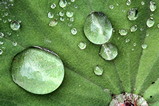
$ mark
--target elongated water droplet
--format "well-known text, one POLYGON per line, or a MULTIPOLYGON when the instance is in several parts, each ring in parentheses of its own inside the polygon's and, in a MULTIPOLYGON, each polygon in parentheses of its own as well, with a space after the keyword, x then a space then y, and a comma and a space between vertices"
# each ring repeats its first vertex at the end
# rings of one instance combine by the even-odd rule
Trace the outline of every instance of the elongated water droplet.
POLYGON ((56 8, 56 4, 54 2, 51 6, 52 9, 55 9, 56 8))
POLYGON ((99 54, 102 55, 100 56, 106 60, 113 60, 116 56, 117 58, 118 52, 117 47, 114 45, 110 43, 105 43, 107 44, 103 44, 102 46, 99 54))
POLYGON ((71 12, 67 11, 66 14, 67 17, 72 17, 73 16, 73 12, 71 12))
POLYGON ((153 18, 151 17, 147 20, 146 24, 148 27, 152 27, 154 24, 155 23, 153 18))
POLYGON ((151 1, 150 2, 150 9, 151 11, 155 11, 157 7, 156 6, 155 2, 151 1))
POLYGON ((0 38, 3 38, 4 35, 1 31, 0 34, 0 38))
POLYGON ((66 7, 67 3, 67 1, 65 0, 60 0, 59 5, 59 6, 63 8, 66 7))
POLYGON ((60 11, 59 14, 60 16, 64 16, 64 12, 62 11, 60 11))
POLYGON ((144 49, 148 48, 147 47, 147 44, 142 44, 141 48, 142 47, 144 49))
POLYGON ((55 20, 51 20, 49 24, 49 26, 54 27, 52 26, 56 26, 58 22, 57 22, 56 18, 55 20))
POLYGON ((94 71, 95 75, 102 75, 103 73, 103 69, 99 66, 98 65, 94 67, 94 71))
POLYGON ((123 36, 127 35, 128 32, 127 29, 121 29, 120 31, 119 29, 119 33, 122 37, 123 36))
POLYGON ((131 32, 135 32, 137 29, 137 25, 135 25, 131 27, 130 30, 131 32))
POLYGON ((145 5, 145 2, 143 1, 141 1, 141 5, 145 5))
POLYGON ((0 50, 0 54, 1 56, 3 52, 1 48, 0 50))
POLYGON ((128 15, 128 19, 131 20, 136 20, 138 17, 138 12, 137 8, 133 8, 129 10, 128 15))
POLYGON ((126 5, 130 6, 129 5, 131 4, 131 0, 127 0, 126 5))
POLYGON ((54 17, 53 13, 49 12, 48 13, 48 18, 53 18, 54 17))
POLYGON ((86 43, 84 42, 79 42, 78 47, 83 50, 84 49, 86 48, 86 43))
POLYGON ((76 28, 72 28, 71 31, 72 34, 75 35, 77 34, 77 29, 76 28))
POLYGON ((91 12, 87 17, 85 22, 84 29, 85 36, 89 39, 88 40, 95 44, 103 44, 107 42, 108 42, 112 35, 112 30, 113 30, 112 26, 110 22, 106 16, 106 15, 100 12, 91 12))
POLYGON ((13 21, 10 25, 11 29, 14 30, 19 30, 20 27, 20 23, 16 21, 13 21))
POLYGON ((54 53, 53 52, 43 48, 31 47, 33 48, 29 48, 16 55, 13 60, 11 68, 11 74, 14 82, 21 87, 26 90, 32 93, 37 94, 47 94, 57 89, 61 84, 63 80, 64 76, 64 67, 62 62, 60 58, 54 53))

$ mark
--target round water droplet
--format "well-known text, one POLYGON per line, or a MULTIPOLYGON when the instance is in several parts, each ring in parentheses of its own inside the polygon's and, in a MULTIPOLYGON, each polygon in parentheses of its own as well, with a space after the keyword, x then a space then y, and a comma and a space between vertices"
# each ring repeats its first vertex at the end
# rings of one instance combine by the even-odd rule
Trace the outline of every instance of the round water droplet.
POLYGON ((126 5, 130 6, 129 5, 131 4, 131 0, 127 0, 126 5))
POLYGON ((112 5, 109 6, 110 9, 114 9, 114 6, 112 5))
POLYGON ((71 2, 75 2, 75 0, 71 0, 71 2))
POLYGON ((127 38, 125 41, 126 43, 130 42, 130 39, 127 38))
POLYGON ((77 34, 77 32, 76 28, 72 28, 71 31, 72 34, 75 35, 77 34))
POLYGON ((60 17, 60 21, 64 21, 64 18, 62 17, 60 17))
POLYGON ((102 75, 103 74, 103 70, 100 66, 96 65, 98 66, 95 66, 94 71, 95 75, 102 75))
POLYGON ((136 20, 138 17, 138 12, 137 8, 133 8, 129 10, 128 15, 128 19, 131 20, 136 20))
POLYGON ((65 0, 60 0, 59 5, 59 6, 63 8, 66 7, 67 3, 67 1, 65 0))
POLYGON ((11 74, 14 82, 21 87, 26 90, 32 93, 37 94, 47 94, 57 89, 61 84, 63 80, 64 76, 64 67, 62 62, 60 58, 56 54, 51 51, 39 47, 39 48, 32 47, 25 50, 15 56, 12 62, 11 70, 11 74))
POLYGON ((71 12, 67 11, 66 14, 67 17, 72 17, 73 16, 73 12, 71 12))
POLYGON ((151 11, 155 11, 157 7, 156 6, 155 2, 151 1, 150 2, 150 9, 151 11))
POLYGON ((78 47, 83 50, 84 49, 86 48, 86 43, 84 42, 79 42, 78 47))
POLYGON ((0 50, 0 54, 1 56, 3 52, 1 48, 0 50))
POLYGON ((136 43, 134 43, 133 46, 136 46, 136 43))
POLYGON ((119 29, 119 33, 122 37, 123 36, 127 35, 128 32, 127 29, 121 29, 120 31, 119 29))
POLYGON ((74 20, 73 16, 72 18, 71 16, 70 21, 73 22, 74 20))
POLYGON ((102 45, 99 55, 100 53, 101 57, 105 59, 106 60, 112 60, 116 58, 118 54, 118 51, 116 46, 110 43, 107 43, 102 45))
POLYGON ((130 30, 131 32, 135 32, 137 29, 137 25, 135 25, 131 27, 130 30))
POLYGON ((145 2, 143 1, 141 1, 141 5, 145 5, 145 2))
POLYGON ((60 11, 59 14, 60 16, 64 16, 64 12, 62 11, 60 11))
POLYGON ((48 12, 48 18, 53 18, 55 16, 50 12, 48 12))
POLYGON ((56 8, 56 4, 54 2, 51 6, 52 9, 55 9, 56 8))
POLYGON ((4 42, 0 41, 0 45, 3 45, 3 43, 4 42))
POLYGON ((147 44, 142 44, 141 48, 142 47, 144 49, 148 48, 147 47, 147 44))
POLYGON ((0 34, 0 38, 3 38, 4 35, 1 31, 0 34))
POLYGON ((155 22, 153 18, 151 17, 147 20, 146 24, 148 27, 152 27, 153 26, 155 22))
POLYGON ((15 42, 12 42, 13 46, 17 46, 17 42, 13 41, 15 42))
POLYGON ((52 26, 56 26, 58 22, 57 22, 56 18, 55 20, 51 20, 49 24, 49 26, 54 27, 52 26))
POLYGON ((149 36, 149 33, 146 33, 146 36, 149 36))
POLYGON ((107 42, 108 42, 112 35, 112 30, 113 30, 112 26, 110 22, 106 16, 106 15, 100 12, 91 12, 87 17, 85 22, 84 29, 85 36, 89 39, 88 40, 95 44, 103 44, 107 42))
POLYGON ((11 22, 10 26, 12 30, 19 30, 20 26, 20 23, 16 21, 12 21, 14 22, 11 22))

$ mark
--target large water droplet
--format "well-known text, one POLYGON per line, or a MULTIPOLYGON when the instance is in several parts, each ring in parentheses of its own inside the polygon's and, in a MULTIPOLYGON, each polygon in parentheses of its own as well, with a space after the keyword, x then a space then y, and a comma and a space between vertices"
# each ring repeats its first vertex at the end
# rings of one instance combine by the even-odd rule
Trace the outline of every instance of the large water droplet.
POLYGON ((53 18, 54 17, 53 13, 49 12, 48 13, 48 18, 53 18))
POLYGON ((20 26, 20 23, 16 21, 12 21, 14 22, 11 22, 10 26, 12 30, 19 30, 20 26))
POLYGON ((131 4, 131 0, 127 0, 126 5, 130 6, 129 5, 131 4))
POLYGON ((72 34, 75 35, 77 34, 77 29, 76 28, 72 28, 71 31, 72 34))
POLYGON ((147 44, 143 44, 140 46, 144 49, 148 48, 147 47, 147 44))
POLYGON ((63 8, 66 7, 67 3, 67 1, 65 0, 60 0, 59 5, 59 6, 63 8))
POLYGON ((155 23, 153 18, 151 17, 147 20, 146 24, 148 27, 152 27, 154 24, 155 23))
POLYGON ((49 26, 54 27, 52 26, 56 26, 58 22, 57 22, 56 18, 55 20, 51 20, 49 24, 49 26))
POLYGON ((64 76, 64 67, 62 62, 60 58, 56 54, 51 51, 50 51, 46 49, 40 48, 31 47, 33 48, 29 48, 16 55, 13 60, 11 70, 11 74, 14 82, 21 87, 30 92, 36 94, 47 94, 57 89, 61 84, 63 80, 64 76))
POLYGON ((1 31, 0 34, 0 38, 3 38, 4 35, 1 31))
POLYGON ((51 6, 52 9, 55 9, 56 8, 56 4, 54 2, 51 6))
POLYGON ((83 50, 84 49, 86 48, 86 43, 84 42, 79 42, 78 47, 83 50))
POLYGON ((73 12, 71 12, 67 11, 66 14, 67 17, 72 17, 73 16, 73 12))
POLYGON ((101 57, 105 59, 106 60, 112 60, 118 55, 118 51, 116 46, 110 43, 107 43, 102 45, 99 55, 100 53, 101 57))
POLYGON ((112 26, 110 22, 106 16, 106 15, 100 12, 92 12, 87 16, 84 27, 84 32, 86 36, 88 39, 89 40, 93 43, 96 44, 105 44, 103 43, 109 42, 107 41, 111 38, 112 34, 112 30, 113 30, 112 26))
POLYGON ((4 50, 0 49, 0 55, 2 55, 3 51, 4 50))
POLYGON ((131 27, 130 30, 131 32, 135 32, 137 29, 137 25, 135 25, 131 27))
POLYGON ((128 19, 131 20, 136 20, 138 17, 138 12, 137 8, 133 8, 129 10, 128 15, 128 19))
POLYGON ((94 71, 95 75, 102 75, 103 73, 103 69, 99 66, 98 65, 94 67, 94 71))
POLYGON ((127 29, 121 29, 120 31, 119 29, 119 34, 123 36, 127 35, 128 32, 127 29))
POLYGON ((151 1, 150 2, 150 9, 151 11, 155 11, 156 10, 156 6, 155 2, 151 1))

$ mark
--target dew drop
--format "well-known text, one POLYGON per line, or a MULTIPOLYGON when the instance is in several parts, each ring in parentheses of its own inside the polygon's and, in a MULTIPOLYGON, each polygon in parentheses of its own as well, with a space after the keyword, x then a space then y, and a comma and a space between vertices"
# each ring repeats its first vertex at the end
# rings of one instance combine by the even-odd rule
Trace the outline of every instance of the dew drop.
POLYGON ((53 18, 54 17, 53 13, 49 12, 48 13, 48 18, 53 18))
POLYGON ((0 41, 0 45, 3 45, 4 42, 0 41))
POLYGON ((118 54, 118 51, 116 46, 110 43, 107 43, 102 45, 99 55, 100 53, 101 57, 105 59, 106 60, 112 60, 116 58, 118 54))
POLYGON ((75 35, 77 34, 77 32, 76 28, 72 28, 71 31, 72 34, 75 35))
POLYGON ((0 55, 2 55, 3 51, 4 50, 0 49, 0 55))
POLYGON ((78 47, 82 50, 86 48, 86 43, 84 42, 79 42, 78 45, 78 47))
POLYGON ((127 38, 125 41, 126 43, 130 42, 130 39, 127 38))
POLYGON ((60 17, 60 21, 64 21, 64 18, 62 17, 60 17))
POLYGON ((16 21, 12 21, 14 22, 11 22, 10 26, 12 30, 19 30, 20 26, 20 23, 16 21))
POLYGON ((95 44, 103 44, 107 42, 108 42, 112 35, 112 31, 113 29, 111 23, 107 17, 106 16, 106 15, 100 12, 92 12, 87 16, 84 26, 84 31, 85 35, 89 41, 90 41, 95 44))
POLYGON ((145 5, 145 2, 143 1, 141 1, 141 5, 145 5))
POLYGON ((67 3, 67 1, 65 0, 60 0, 59 5, 59 6, 63 8, 66 7, 67 3))
POLYGON ((138 12, 137 8, 133 8, 129 10, 128 15, 128 19, 131 20, 136 20, 138 17, 138 12))
POLYGON ((49 24, 49 26, 54 27, 52 26, 56 26, 58 22, 57 22, 56 18, 55 20, 51 20, 49 24))
POLYGON ((103 69, 99 66, 98 65, 94 67, 94 74, 99 76, 103 74, 103 69))
POLYGON ((68 25, 70 27, 73 25, 69 22, 68 25))
POLYGON ((133 46, 136 46, 136 43, 134 43, 133 46))
POLYGON ((74 20, 73 16, 72 18, 71 16, 70 21, 73 22, 74 20))
POLYGON ((130 6, 129 5, 131 4, 131 0, 127 0, 126 5, 130 6))
POLYGON ((156 6, 155 2, 151 1, 150 2, 150 9, 152 12, 156 10, 156 6))
POLYGON ((51 6, 51 9, 55 9, 56 8, 56 4, 54 2, 51 6))
POLYGON ((72 17, 73 16, 73 12, 71 12, 67 11, 66 14, 67 17, 72 17))
POLYGON ((112 5, 109 6, 110 9, 114 9, 114 6, 112 5))
POLYGON ((120 31, 119 29, 119 33, 122 37, 123 36, 127 35, 128 32, 127 29, 121 29, 120 31))
POLYGON ((59 14, 60 16, 64 16, 64 12, 62 11, 60 11, 59 14))
POLYGON ((61 84, 63 80, 64 76, 64 67, 62 62, 58 55, 49 50, 43 48, 37 47, 32 47, 27 49, 26 49, 15 56, 12 62, 11 69, 11 73, 13 81, 18 85, 27 91, 36 94, 47 94, 56 90, 61 84))
POLYGON ((157 28, 159 28, 159 24, 157 24, 157 28))
POLYGON ((78 6, 76 5, 74 5, 74 8, 78 8, 78 6))
POLYGON ((130 30, 131 32, 135 32, 137 29, 137 25, 135 25, 131 27, 130 30))
POLYGON ((148 48, 147 47, 147 44, 142 44, 141 48, 142 47, 144 49, 148 48))
POLYGON ((1 31, 0 34, 0 38, 3 38, 4 35, 1 31))
POLYGON ((155 23, 153 18, 151 17, 148 19, 147 20, 146 24, 148 27, 152 27, 154 24, 155 23))
POLYGON ((8 22, 11 22, 11 19, 8 19, 8 22))
POLYGON ((12 42, 13 46, 17 46, 17 42, 13 41, 15 42, 12 42))
POLYGON ((149 33, 146 33, 146 36, 149 36, 149 33))
POLYGON ((75 0, 71 0, 71 2, 75 2, 75 0))

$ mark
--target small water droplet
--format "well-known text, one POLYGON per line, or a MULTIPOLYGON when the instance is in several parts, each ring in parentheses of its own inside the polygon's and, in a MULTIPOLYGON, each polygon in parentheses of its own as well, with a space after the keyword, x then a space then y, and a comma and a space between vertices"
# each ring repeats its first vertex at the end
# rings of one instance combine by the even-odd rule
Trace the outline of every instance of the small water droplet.
POLYGON ((72 23, 74 21, 74 17, 71 17, 70 20, 72 23))
POLYGON ((150 2, 150 9, 152 12, 156 10, 157 7, 156 6, 155 2, 151 1, 150 2))
POLYGON ((131 0, 127 0, 126 5, 130 6, 129 5, 131 4, 131 0))
POLYGON ((141 5, 145 5, 145 2, 143 1, 141 1, 141 5))
POLYGON ((159 24, 157 24, 157 28, 159 28, 159 24))
POLYGON ((13 46, 17 46, 17 42, 14 41, 12 42, 13 46))
POLYGON ((74 8, 78 8, 78 6, 76 5, 74 5, 74 8))
POLYGON ((4 50, 0 49, 0 55, 2 55, 3 51, 4 50))
POLYGON ((12 30, 19 30, 20 26, 20 23, 16 21, 12 21, 14 22, 11 22, 10 26, 12 30))
POLYGON ((55 9, 56 8, 56 4, 54 2, 51 6, 52 9, 55 9))
POLYGON ((76 28, 72 28, 71 31, 72 34, 75 35, 77 34, 77 32, 76 28))
POLYGON ((60 11, 59 14, 60 16, 64 16, 64 12, 62 11, 60 11))
POLYGON ((130 39, 127 38, 125 41, 126 43, 130 42, 130 39))
POLYGON ((132 48, 132 51, 134 51, 134 48, 132 48))
POLYGON ((114 6, 112 5, 109 6, 110 9, 114 9, 114 6))
POLYGON ((0 41, 0 45, 3 45, 4 42, 0 41))
POLYGON ((140 31, 143 31, 145 29, 141 28, 140 27, 140 31))
POLYGON ((68 25, 70 28, 72 25, 72 23, 69 22, 68 25))
POLYGON ((49 24, 49 26, 54 27, 52 26, 56 26, 58 22, 57 23, 57 19, 53 20, 51 20, 49 24))
POLYGON ((125 13, 126 10, 123 10, 121 11, 125 13))
POLYGON ((147 20, 146 24, 148 27, 152 27, 154 24, 155 23, 153 18, 151 17, 148 19, 147 20))
POLYGON ((122 37, 123 36, 127 35, 128 32, 127 29, 121 29, 120 31, 119 29, 119 33, 122 37))
POLYGON ((3 38, 4 35, 1 31, 0 34, 0 38, 3 38))
POLYGON ((66 7, 67 3, 67 1, 65 0, 60 0, 59 5, 59 6, 63 8, 66 7))
POLYGON ((103 69, 101 67, 97 65, 97 66, 94 67, 94 74, 97 75, 102 75, 103 73, 103 69))
POLYGON ((129 10, 128 15, 128 19, 131 20, 136 20, 138 17, 138 12, 137 8, 133 8, 129 10))
POLYGON ((53 18, 54 17, 53 13, 49 12, 48 13, 48 18, 53 18))
POLYGON ((7 23, 7 20, 3 20, 3 23, 7 23))
POLYGON ((147 44, 142 44, 142 48, 145 49, 147 48, 147 44))
POLYGON ((64 21, 64 18, 62 17, 60 17, 60 21, 64 21))
POLYGON ((78 47, 82 50, 86 48, 86 43, 84 42, 79 42, 78 45, 78 47))
POLYGON ((136 43, 134 43, 133 46, 136 46, 136 43))
POLYGON ((75 0, 71 0, 71 2, 75 2, 75 0))
POLYGON ((119 6, 119 4, 115 4, 118 6, 119 6))
POLYGON ((68 2, 69 6, 71 3, 72 2, 68 2))
POLYGON ((8 22, 11 22, 11 19, 8 19, 8 22))
POLYGON ((67 17, 72 17, 73 16, 73 12, 71 12, 67 11, 66 14, 67 17))
POLYGON ((104 89, 104 92, 109 93, 110 93, 110 90, 108 89, 104 89))
POLYGON ((149 15, 152 17, 154 14, 149 15))
POLYGON ((146 36, 149 36, 149 33, 146 33, 146 36))
POLYGON ((131 27, 130 30, 131 32, 135 32, 137 29, 137 25, 135 25, 131 27))
POLYGON ((116 58, 118 54, 118 51, 116 46, 110 43, 107 43, 102 45, 99 55, 100 53, 101 57, 105 59, 106 60, 112 60, 116 58))
POLYGON ((5 11, 4 16, 8 16, 8 13, 6 12, 5 11))

